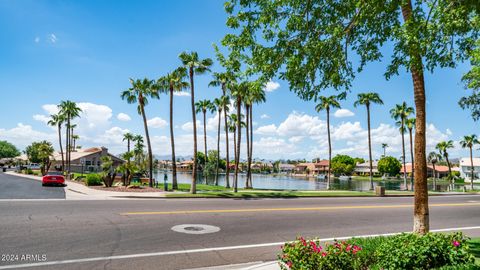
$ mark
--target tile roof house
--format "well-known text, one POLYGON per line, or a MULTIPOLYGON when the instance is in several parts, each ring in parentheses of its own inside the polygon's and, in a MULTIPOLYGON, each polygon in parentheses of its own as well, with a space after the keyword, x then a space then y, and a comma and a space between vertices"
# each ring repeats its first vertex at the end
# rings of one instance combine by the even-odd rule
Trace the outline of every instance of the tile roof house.
MULTIPOLYGON (((116 167, 125 162, 121 159, 109 153, 107 148, 103 147, 93 147, 86 149, 82 149, 72 152, 71 153, 71 171, 79 173, 83 171, 87 171, 96 172, 101 171, 101 158, 104 156, 110 156, 113 162, 113 166, 116 167)), ((52 165, 52 168, 57 168, 61 167, 62 163, 62 156, 60 152, 55 152, 53 156, 54 162, 52 165)), ((64 160, 66 155, 64 151, 64 160)))
MULTIPOLYGON (((459 163, 459 167, 460 177, 464 178, 466 182, 471 182, 471 162, 470 158, 461 158, 459 163)), ((473 158, 474 176, 474 182, 480 182, 480 158, 473 158)))
MULTIPOLYGON (((435 165, 435 172, 436 178, 442 178, 448 176, 448 166, 440 165, 435 165)), ((427 177, 433 177, 434 172, 433 171, 433 165, 431 164, 427 164, 427 177)), ((406 163, 406 165, 405 167, 407 175, 410 175, 412 172, 412 163, 406 163)), ((403 174, 404 171, 403 166, 403 164, 400 170, 400 175, 404 175, 403 174)), ((452 171, 455 171, 455 168, 452 167, 452 171)))

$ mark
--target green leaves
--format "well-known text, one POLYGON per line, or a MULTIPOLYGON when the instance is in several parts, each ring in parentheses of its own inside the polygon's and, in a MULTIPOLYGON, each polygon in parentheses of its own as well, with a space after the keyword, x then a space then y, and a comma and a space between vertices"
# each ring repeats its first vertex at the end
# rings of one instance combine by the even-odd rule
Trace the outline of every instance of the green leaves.
POLYGON ((16 147, 12 144, 6 141, 0 141, 0 159, 5 158, 12 158, 16 157, 20 155, 20 153, 16 147))

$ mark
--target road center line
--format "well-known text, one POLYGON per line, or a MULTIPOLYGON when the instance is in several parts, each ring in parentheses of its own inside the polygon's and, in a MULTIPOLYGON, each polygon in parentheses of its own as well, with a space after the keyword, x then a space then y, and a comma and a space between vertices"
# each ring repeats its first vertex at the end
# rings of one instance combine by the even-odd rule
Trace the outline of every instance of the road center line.
MULTIPOLYGON (((130 212, 120 213, 120 215, 161 215, 184 214, 207 213, 229 213, 252 212, 264 212, 287 211, 314 211, 331 210, 354 209, 371 209, 394 208, 411 208, 414 206, 411 204, 401 204, 397 205, 375 205, 341 206, 334 206, 312 207, 299 207, 277 208, 262 208, 240 209, 217 209, 195 210, 171 211, 158 211, 136 212, 130 212)), ((479 206, 480 203, 435 203, 428 205, 431 207, 447 207, 470 206, 479 206)))
MULTIPOLYGON (((146 253, 110 256, 77 259, 53 261, 49 262, 44 262, 21 264, 17 264, 2 266, 0 266, 0 270, 7 269, 12 269, 32 267, 36 267, 67 264, 93 262, 97 261, 112 260, 125 259, 140 258, 160 256, 184 254, 195 253, 241 249, 258 248, 263 247, 280 246, 285 244, 285 242, 276 242, 272 243, 263 243, 259 244, 243 245, 219 247, 199 249, 181 250, 160 252, 146 253)), ((338 240, 345 240, 353 238, 362 238, 382 236, 390 236, 402 233, 401 231, 396 233, 391 233, 367 235, 351 236, 330 238, 316 239, 319 241, 324 242, 338 240)), ((470 227, 448 228, 432 230, 430 232, 436 232, 459 231, 480 229, 480 226, 474 226, 470 227)))

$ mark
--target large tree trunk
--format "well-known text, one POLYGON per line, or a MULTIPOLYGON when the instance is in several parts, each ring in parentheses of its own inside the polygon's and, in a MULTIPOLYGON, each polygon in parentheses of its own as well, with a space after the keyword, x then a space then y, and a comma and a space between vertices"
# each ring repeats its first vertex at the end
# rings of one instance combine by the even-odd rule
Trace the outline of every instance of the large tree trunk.
POLYGON ((204 144, 205 154, 204 164, 203 171, 206 168, 208 155, 207 146, 206 123, 206 110, 203 110, 203 116, 204 132, 204 144))
POLYGON ((471 190, 474 190, 474 183, 473 185, 474 177, 474 170, 473 157, 473 153, 472 146, 470 146, 470 152, 471 168, 471 190))
POLYGON ((373 166, 372 162, 373 162, 372 158, 371 141, 371 135, 370 110, 369 104, 366 105, 367 111, 367 117, 368 135, 368 140, 369 156, 369 160, 370 182, 370 190, 373 190, 373 166))
MULTIPOLYGON (((151 145, 148 128, 147 121, 144 108, 143 101, 141 101, 141 103, 140 107, 144 124, 145 133, 147 142, 148 152, 149 172, 149 186, 152 187, 153 187, 153 157, 151 145)), ((140 96, 139 100, 143 100, 142 96, 141 98, 140 96)))
MULTIPOLYGON (((250 154, 250 164, 252 163, 253 155, 253 103, 250 107, 250 154)), ((250 181, 249 185, 252 189, 253 188, 252 173, 250 169, 249 176, 249 181, 250 181)))
POLYGON ((234 188, 234 192, 238 192, 238 177, 239 169, 240 155, 241 135, 241 99, 239 95, 237 98, 237 126, 236 130, 238 134, 237 136, 236 153, 235 167, 234 188))
POLYGON ((327 185, 327 189, 328 191, 331 187, 331 162, 332 156, 331 158, 332 152, 330 130, 330 125, 329 108, 326 109, 327 115, 327 125, 328 141, 329 163, 328 168, 327 185))
POLYGON ((246 133, 247 153, 247 175, 245 184, 245 188, 248 189, 250 188, 249 183, 249 179, 251 167, 250 152, 250 133, 249 129, 250 125, 249 105, 246 105, 245 107, 246 119, 246 133))
POLYGON ((59 123, 58 126, 58 132, 59 144, 61 156, 62 162, 62 171, 66 170, 65 169, 65 163, 63 150, 61 134, 61 123, 59 123))
POLYGON ((172 154, 171 152, 172 162, 172 187, 173 191, 178 189, 177 178, 176 164, 175 147, 174 137, 173 116, 173 97, 174 95, 173 90, 174 90, 172 85, 170 85, 170 132, 171 144, 171 148, 172 154))
POLYGON ((222 112, 221 107, 218 112, 218 121, 217 140, 217 155, 216 166, 215 181, 215 185, 218 186, 219 167, 220 151, 220 139, 221 121, 221 114, 222 112))
POLYGON ((413 144, 412 129, 409 129, 410 147, 411 160, 412 166, 411 184, 412 188, 414 187, 414 170, 415 172, 414 165, 414 161, 413 144))
MULTIPOLYGON (((226 188, 230 188, 230 184, 229 177, 230 171, 229 164, 230 166, 229 155, 229 136, 228 127, 227 110, 227 106, 229 105, 225 105, 224 109, 223 107, 224 117, 225 132, 226 142, 226 175, 225 173, 226 188)), ((223 97, 224 96, 226 95, 226 88, 225 84, 222 84, 223 97)))
POLYGON ((192 179, 192 180, 190 192, 193 194, 197 193, 196 192, 196 188, 197 168, 197 138, 196 117, 195 107, 194 86, 193 69, 194 68, 190 67, 189 72, 190 79, 191 93, 191 103, 192 113, 193 127, 194 147, 193 152, 194 150, 193 157, 192 179))
POLYGON ((403 169, 404 187, 405 190, 408 190, 407 178, 406 171, 406 165, 405 146, 404 133, 405 129, 404 118, 402 115, 401 122, 401 126, 402 144, 402 157, 403 169))

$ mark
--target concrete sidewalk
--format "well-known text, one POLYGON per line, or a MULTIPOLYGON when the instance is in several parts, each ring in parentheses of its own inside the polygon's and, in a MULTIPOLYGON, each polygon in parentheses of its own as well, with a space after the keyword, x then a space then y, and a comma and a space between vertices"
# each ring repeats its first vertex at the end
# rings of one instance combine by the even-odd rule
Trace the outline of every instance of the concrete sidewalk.
POLYGON ((281 269, 278 262, 276 261, 272 261, 268 262, 255 262, 239 264, 227 265, 218 266, 201 268, 189 269, 190 270, 279 270, 281 269))
MULTIPOLYGON (((72 181, 66 180, 66 187, 64 187, 66 200, 107 200, 130 199, 148 199, 161 198, 165 197, 165 192, 124 192, 104 191, 90 188, 80 183, 72 181)), ((5 173, 15 176, 41 181, 42 177, 38 176, 21 174, 9 171, 5 173)))

